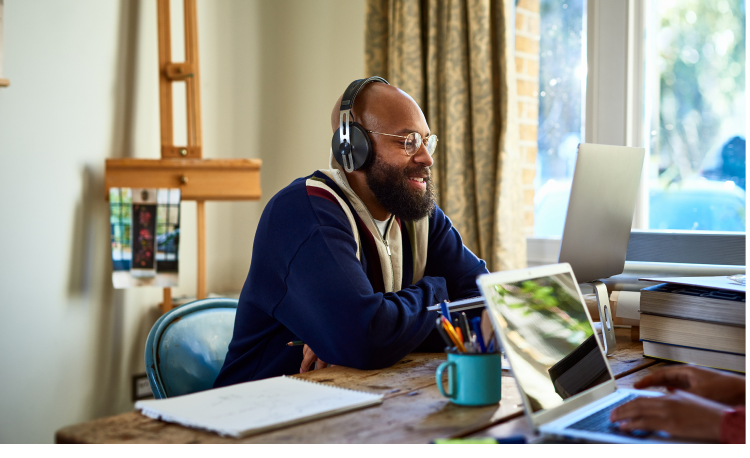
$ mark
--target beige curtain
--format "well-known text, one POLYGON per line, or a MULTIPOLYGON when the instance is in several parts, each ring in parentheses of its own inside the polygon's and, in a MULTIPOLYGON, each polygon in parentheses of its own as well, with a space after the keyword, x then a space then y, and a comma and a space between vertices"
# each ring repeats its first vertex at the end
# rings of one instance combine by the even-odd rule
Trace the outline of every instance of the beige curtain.
POLYGON ((381 76, 411 95, 422 108, 432 132, 439 137, 433 172, 438 191, 439 204, 462 235, 465 244, 488 264, 490 271, 506 270, 526 267, 526 246, 524 228, 522 182, 522 162, 519 151, 513 34, 512 0, 367 0, 365 74, 381 76))

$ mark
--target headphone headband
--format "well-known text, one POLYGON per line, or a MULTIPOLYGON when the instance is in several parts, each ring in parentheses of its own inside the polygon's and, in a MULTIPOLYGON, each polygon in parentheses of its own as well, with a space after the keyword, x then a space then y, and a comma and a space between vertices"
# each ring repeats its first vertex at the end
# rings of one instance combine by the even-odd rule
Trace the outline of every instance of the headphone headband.
POLYGON ((385 79, 376 76, 363 79, 356 80, 349 85, 344 93, 340 108, 339 129, 333 133, 332 144, 332 153, 339 164, 348 172, 361 169, 369 162, 372 156, 372 147, 366 130, 356 122, 351 121, 351 111, 356 97, 364 86, 372 82, 380 82, 389 84, 385 79))
POLYGON ((372 82, 381 82, 386 84, 390 84, 383 78, 378 76, 373 76, 368 78, 356 80, 350 84, 344 93, 340 107, 340 111, 350 110, 353 106, 354 100, 364 86, 372 82))

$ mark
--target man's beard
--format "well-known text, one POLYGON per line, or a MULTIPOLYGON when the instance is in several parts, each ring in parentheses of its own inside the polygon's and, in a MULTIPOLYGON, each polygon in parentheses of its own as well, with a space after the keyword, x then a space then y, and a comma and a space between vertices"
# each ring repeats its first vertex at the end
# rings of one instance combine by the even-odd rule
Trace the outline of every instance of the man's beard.
POLYGON ((367 167, 366 178, 366 184, 386 211, 405 221, 414 221, 427 216, 431 216, 434 210, 436 200, 434 187, 431 178, 429 169, 425 167, 413 166, 402 169, 383 162, 376 155, 371 165, 367 167), (413 188, 409 183, 409 175, 427 176, 424 180, 427 188, 422 192, 413 188))

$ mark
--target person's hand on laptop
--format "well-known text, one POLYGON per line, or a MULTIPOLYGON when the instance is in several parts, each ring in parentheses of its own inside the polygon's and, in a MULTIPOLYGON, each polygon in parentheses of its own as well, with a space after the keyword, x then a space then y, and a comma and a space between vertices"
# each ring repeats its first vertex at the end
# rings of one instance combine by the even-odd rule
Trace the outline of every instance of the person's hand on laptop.
MULTIPOLYGON (((704 368, 686 365, 666 367, 647 376, 634 384, 634 388, 665 387, 672 391, 670 395, 658 397, 641 397, 622 405, 611 412, 610 421, 619 423, 620 429, 627 431, 643 430, 654 431, 664 431, 675 437, 698 440, 719 440, 735 443, 737 438, 733 438, 735 426, 732 421, 728 424, 724 415, 732 411, 731 405, 745 405, 745 379, 741 376, 704 368)), ((744 410, 742 410, 741 428, 744 432, 744 410)), ((744 443, 744 433, 741 439, 744 443)))
POLYGON ((303 360, 301 364, 300 373, 308 372, 310 369, 313 363, 317 362, 315 369, 320 369, 328 367, 328 364, 318 358, 309 346, 306 343, 303 348, 303 360))
POLYGON ((677 391, 670 395, 658 397, 641 397, 620 406, 612 411, 610 421, 619 423, 619 429, 626 431, 663 431, 674 437, 698 440, 718 441, 721 436, 721 428, 722 418, 725 412, 731 410, 731 407, 681 391, 677 391))
POLYGON ((706 368, 687 365, 676 365, 667 367, 646 376, 634 384, 634 388, 641 389, 652 387, 665 387, 671 390, 678 389, 724 404, 737 405, 745 403, 745 378, 739 375, 706 368))

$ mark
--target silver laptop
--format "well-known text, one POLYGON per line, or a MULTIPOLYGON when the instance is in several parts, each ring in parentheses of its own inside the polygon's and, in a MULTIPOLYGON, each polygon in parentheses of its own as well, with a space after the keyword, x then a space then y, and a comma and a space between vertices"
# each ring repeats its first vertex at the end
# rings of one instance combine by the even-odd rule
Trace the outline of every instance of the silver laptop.
POLYGON ((535 431, 547 436, 602 442, 629 443, 670 442, 664 433, 640 432, 629 434, 621 431, 609 421, 610 411, 619 405, 639 396, 661 396, 658 392, 624 389, 619 389, 604 353, 598 336, 594 330, 576 279, 568 263, 481 275, 477 280, 497 337, 501 343, 521 393, 526 415, 535 431))
POLYGON ((574 174, 559 255, 558 263, 570 263, 580 284, 603 279, 623 272, 646 149, 629 147, 592 144, 580 144, 574 174))

